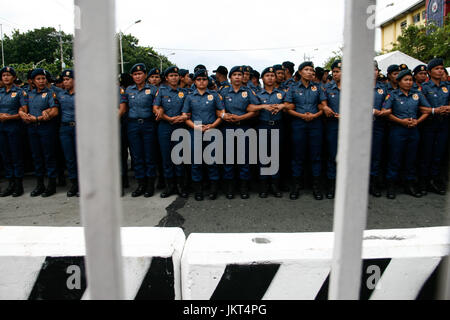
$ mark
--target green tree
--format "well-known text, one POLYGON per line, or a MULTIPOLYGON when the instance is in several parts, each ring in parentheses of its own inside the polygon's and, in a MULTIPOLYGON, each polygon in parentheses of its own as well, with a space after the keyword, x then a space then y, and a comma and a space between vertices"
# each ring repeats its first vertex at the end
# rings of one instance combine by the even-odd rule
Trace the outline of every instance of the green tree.
POLYGON ((338 60, 342 60, 343 53, 343 49, 342 47, 337 50, 332 52, 333 54, 332 56, 327 59, 324 65, 324 68, 330 70, 333 63, 338 60))
MULTIPOLYGON (((137 63, 144 63, 149 71, 152 68, 160 68, 161 61, 157 57, 151 56, 151 54, 158 56, 162 58, 163 66, 163 70, 168 67, 173 65, 173 63, 167 59, 167 57, 158 54, 153 48, 149 47, 139 46, 139 40, 135 37, 130 34, 126 34, 128 35, 123 35, 122 41, 124 61, 124 71, 128 73, 131 67, 137 63)), ((119 51, 118 55, 120 61, 120 51, 119 51)), ((119 50, 121 46, 118 46, 119 50)), ((120 64, 119 69, 120 71, 120 64)))
POLYGON ((438 27, 433 24, 429 24, 422 26, 411 25, 404 30, 401 36, 398 37, 397 42, 393 47, 392 51, 400 51, 422 61, 427 62, 436 57, 444 58, 446 66, 450 65, 450 15, 448 15, 442 27, 438 27))

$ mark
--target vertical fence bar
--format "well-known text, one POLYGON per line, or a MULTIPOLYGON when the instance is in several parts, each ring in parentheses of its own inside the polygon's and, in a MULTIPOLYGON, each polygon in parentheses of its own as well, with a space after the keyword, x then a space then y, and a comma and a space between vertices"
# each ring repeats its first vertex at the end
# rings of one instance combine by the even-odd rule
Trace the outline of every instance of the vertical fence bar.
POLYGON ((81 217, 83 223, 86 243, 86 260, 89 295, 91 299, 123 299, 124 289, 121 250, 120 223, 122 210, 120 201, 119 174, 118 118, 114 106, 118 104, 118 88, 115 82, 117 70, 117 55, 115 35, 115 1, 107 0, 75 0, 75 52, 77 146, 81 197, 80 201, 81 217))
POLYGON ((338 169, 336 197, 334 215, 334 225, 335 239, 330 284, 329 299, 359 299, 361 273, 362 239, 366 223, 371 140, 374 76, 373 67, 375 32, 375 22, 376 0, 345 0, 345 18, 342 90, 340 106, 341 114, 339 135, 338 169))

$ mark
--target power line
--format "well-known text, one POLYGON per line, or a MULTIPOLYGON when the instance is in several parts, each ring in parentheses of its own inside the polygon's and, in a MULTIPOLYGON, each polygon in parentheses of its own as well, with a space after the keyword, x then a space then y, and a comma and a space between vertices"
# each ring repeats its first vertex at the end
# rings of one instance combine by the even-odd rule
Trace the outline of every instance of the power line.
POLYGON ((153 49, 160 50, 182 51, 199 52, 232 52, 255 51, 266 51, 281 50, 285 50, 299 48, 312 47, 316 47, 328 45, 336 45, 342 43, 340 42, 329 42, 327 43, 314 44, 302 45, 298 45, 282 47, 263 48, 259 48, 235 49, 205 49, 183 48, 155 48, 153 49))

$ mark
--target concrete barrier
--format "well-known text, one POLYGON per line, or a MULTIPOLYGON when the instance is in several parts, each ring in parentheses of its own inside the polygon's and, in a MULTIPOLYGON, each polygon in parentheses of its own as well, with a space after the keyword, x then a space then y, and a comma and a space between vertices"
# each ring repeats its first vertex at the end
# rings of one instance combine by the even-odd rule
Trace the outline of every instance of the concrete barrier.
MULTIPOLYGON (((89 297, 84 259, 85 249, 83 228, 49 227, 0 227, 0 299, 25 300, 62 300, 85 299, 89 297)), ((122 228, 122 250, 124 259, 125 299, 131 299, 166 300, 181 299, 180 262, 186 236, 180 228, 122 228)))
MULTIPOLYGON (((303 233, 299 234, 191 234, 186 242, 181 264, 182 276, 182 300, 247 300, 300 300, 327 299, 334 237, 332 233, 303 233)), ((450 253, 450 227, 437 227, 436 228, 377 230, 365 231, 363 245, 363 264, 360 299, 364 300, 391 299, 433 299, 436 291, 437 275, 443 258, 450 253)))

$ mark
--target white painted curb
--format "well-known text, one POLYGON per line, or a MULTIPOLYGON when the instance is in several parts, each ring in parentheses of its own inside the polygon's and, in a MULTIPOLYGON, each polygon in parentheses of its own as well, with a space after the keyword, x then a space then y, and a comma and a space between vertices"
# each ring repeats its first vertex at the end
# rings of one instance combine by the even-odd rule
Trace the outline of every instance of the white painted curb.
MULTIPOLYGON (((310 233, 277 234, 191 234, 186 242, 181 264, 182 274, 182 296, 184 300, 235 299, 263 299, 304 300, 326 298, 328 277, 331 267, 334 233, 310 233), (246 277, 252 277, 254 273, 260 273, 261 277, 252 279, 251 283, 262 283, 252 289, 247 289, 246 277), (245 274, 238 276, 241 271, 245 274)), ((379 230, 364 231, 363 254, 364 266, 362 284, 362 298, 379 299, 415 299, 422 293, 424 285, 437 268, 443 257, 450 254, 450 227, 437 227, 435 228, 379 230)))
MULTIPOLYGON (((0 227, 0 299, 44 299, 49 296, 56 299, 62 299, 78 297, 84 299, 88 298, 88 291, 76 288, 66 289, 67 283, 77 284, 77 265, 84 264, 85 248, 83 227, 0 227), (44 270, 53 270, 50 278, 46 278, 44 270), (75 268, 68 269, 69 264, 74 262, 75 268)), ((144 299, 150 295, 154 299, 168 299, 168 295, 175 299, 181 299, 180 263, 186 236, 180 228, 122 228, 122 249, 124 260, 125 299, 144 299), (155 295, 156 287, 162 292, 162 296, 155 295), (149 292, 149 284, 152 284, 152 292, 149 292), (149 283, 153 280, 157 280, 158 284, 149 283), (161 277, 157 272, 165 272, 161 277), (157 287, 161 284, 164 288, 157 287)))

